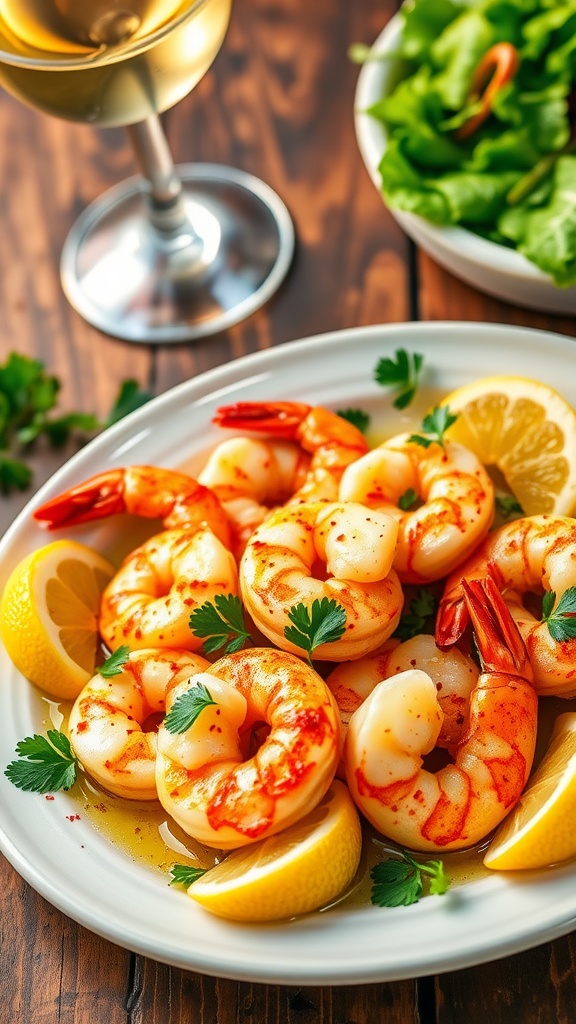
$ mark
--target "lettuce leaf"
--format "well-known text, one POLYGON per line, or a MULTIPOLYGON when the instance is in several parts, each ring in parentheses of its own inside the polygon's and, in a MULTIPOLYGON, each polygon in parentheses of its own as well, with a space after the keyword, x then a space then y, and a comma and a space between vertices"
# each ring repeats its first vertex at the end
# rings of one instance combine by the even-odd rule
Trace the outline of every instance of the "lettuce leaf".
POLYGON ((535 210, 527 201, 504 212, 499 219, 498 227, 502 235, 515 243, 520 252, 553 278, 556 284, 565 287, 576 284, 576 156, 566 155, 558 158, 554 170, 551 189, 546 202, 535 210))
POLYGON ((405 75, 393 90, 368 111, 384 125, 389 142, 380 164, 384 200, 393 208, 416 214, 438 225, 461 224, 509 247, 516 247, 563 287, 575 283, 576 186, 572 178, 576 157, 561 154, 573 148, 576 126, 572 122, 576 100, 576 0, 412 0, 401 9, 403 21, 401 55, 407 62, 405 75), (478 107, 470 88, 474 72, 485 52, 500 40, 514 43, 521 59, 515 78, 498 91, 490 116, 470 138, 460 142, 454 133, 478 107), (555 171, 515 208, 508 205, 510 189, 545 158, 555 171))

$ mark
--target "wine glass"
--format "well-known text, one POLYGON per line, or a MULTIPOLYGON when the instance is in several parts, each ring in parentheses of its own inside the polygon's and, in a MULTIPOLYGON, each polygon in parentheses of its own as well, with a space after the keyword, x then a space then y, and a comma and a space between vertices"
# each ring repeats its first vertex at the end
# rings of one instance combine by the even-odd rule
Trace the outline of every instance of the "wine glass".
POLYGON ((60 118, 102 126, 126 126, 141 173, 115 186, 88 207, 73 226, 64 245, 61 262, 62 286, 71 304, 89 322, 106 333, 130 341, 154 343, 189 340, 221 331, 247 317, 272 295, 289 269, 294 247, 293 225, 284 203, 263 181, 238 170, 211 164, 174 166, 158 116, 191 91, 210 66, 224 39, 230 16, 231 0, 0 0, 0 83, 25 103, 60 118))

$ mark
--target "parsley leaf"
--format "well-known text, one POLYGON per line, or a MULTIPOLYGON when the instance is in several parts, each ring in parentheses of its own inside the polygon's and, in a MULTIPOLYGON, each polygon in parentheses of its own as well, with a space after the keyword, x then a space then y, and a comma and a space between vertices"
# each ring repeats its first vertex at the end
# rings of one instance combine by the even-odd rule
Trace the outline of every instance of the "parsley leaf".
POLYGON ((522 517, 525 515, 524 511, 517 499, 511 496, 496 496, 495 503, 497 509, 503 518, 508 518, 514 515, 522 517))
POLYGON ((409 488, 398 498, 398 506, 401 510, 406 511, 410 510, 413 505, 418 501, 418 495, 414 488, 409 488))
POLYGON ((6 457, 0 456, 0 491, 4 494, 8 494, 14 490, 25 490, 30 485, 32 477, 32 471, 22 462, 18 460, 6 457))
POLYGON ((379 360, 374 371, 374 378, 381 386, 392 389, 397 395, 393 402, 394 407, 398 409, 404 409, 411 403, 416 393, 419 375, 425 358, 419 353, 410 354, 403 349, 397 349, 395 353, 395 358, 384 357, 379 360))
POLYGON ((368 413, 358 408, 348 408, 343 410, 338 410, 337 415, 351 423, 353 425, 364 434, 367 432, 370 424, 370 417, 368 413))
POLYGON ((105 678, 110 678, 121 673, 124 665, 129 660, 130 648, 126 645, 122 645, 115 650, 104 662, 98 669, 98 673, 105 678))
POLYGON ((251 641, 250 635, 246 627, 242 605, 240 599, 235 595, 216 594, 213 601, 208 601, 192 611, 189 621, 190 628, 194 635, 203 638, 208 638, 203 645, 203 652, 207 654, 213 653, 223 647, 225 653, 232 653, 239 650, 246 641, 251 641))
POLYGON ((556 641, 560 642, 576 638, 576 585, 567 589, 561 597, 555 609, 554 604, 557 595, 553 592, 545 593, 542 602, 542 621, 546 623, 551 636, 556 641))
POLYGON ((427 448, 436 443, 443 447, 443 439, 445 431, 457 420, 457 415, 450 413, 448 406, 436 406, 430 413, 426 415, 422 421, 422 428, 425 436, 418 434, 411 434, 408 440, 427 448))
POLYGON ((374 883, 371 893, 371 900, 373 904, 383 907, 393 907, 411 904, 418 901, 423 892, 421 876, 418 870, 410 864, 398 859, 389 859, 374 866, 370 873, 371 878, 374 883))
POLYGON ((203 683, 197 683, 178 696, 164 720, 164 724, 168 731, 174 734, 180 734, 186 732, 194 723, 205 708, 212 705, 216 706, 217 702, 213 700, 211 693, 203 683))
POLYGON ((68 738, 58 730, 49 730, 46 737, 36 734, 17 743, 16 752, 20 760, 12 761, 5 770, 4 774, 14 785, 23 790, 41 793, 53 792, 61 789, 68 790, 77 778, 78 762, 72 751, 68 738))
POLYGON ((337 601, 323 597, 320 601, 315 598, 310 609, 303 603, 296 604, 288 611, 288 617, 294 626, 285 626, 284 635, 291 643, 307 652, 309 661, 315 648, 323 644, 339 640, 345 632, 346 624, 346 611, 337 601))
POLYGON ((451 882, 450 878, 445 872, 442 860, 432 860, 421 866, 421 870, 430 876, 429 889, 430 895, 444 895, 450 886, 451 882))
POLYGON ((187 888, 195 881, 205 873, 207 869, 200 868, 182 864, 174 864, 170 873, 171 874, 170 885, 180 885, 187 888))
POLYGON ((418 901, 424 893, 423 875, 430 877, 429 891, 430 895, 442 895, 449 889, 450 881, 444 870, 442 861, 435 860, 424 863, 417 862, 406 851, 398 851, 398 858, 391 858, 374 866, 370 874, 374 884, 371 893, 371 900, 373 904, 383 907, 407 906, 418 901))
POLYGON ((17 489, 25 490, 32 482, 32 472, 20 456, 37 438, 44 437, 53 448, 62 447, 76 430, 85 436, 103 429, 152 397, 148 392, 140 391, 135 381, 126 381, 121 385, 120 394, 108 419, 101 423, 95 415, 72 411, 62 416, 51 415, 56 406, 61 385, 59 380, 45 371, 44 363, 12 351, 0 368, 0 493, 8 494, 17 489))
POLYGON ((107 427, 115 423, 136 409, 145 404, 153 397, 150 392, 140 389, 136 380, 129 379, 122 382, 119 393, 116 399, 111 411, 103 425, 107 427))
POLYGON ((426 627, 426 620, 436 612, 437 598, 428 590, 423 587, 410 602, 408 612, 403 614, 393 635, 403 641, 411 638, 423 632, 426 627))

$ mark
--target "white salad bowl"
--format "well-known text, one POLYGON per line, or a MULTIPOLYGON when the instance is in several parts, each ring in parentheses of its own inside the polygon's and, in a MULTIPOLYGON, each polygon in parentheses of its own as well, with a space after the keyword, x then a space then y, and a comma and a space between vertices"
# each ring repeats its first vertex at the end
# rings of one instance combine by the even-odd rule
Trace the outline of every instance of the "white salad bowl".
MULTIPOLYGON (((483 238, 464 228, 437 226, 416 215, 392 209, 391 213, 409 237, 442 266, 467 283, 489 294, 524 307, 560 314, 576 313, 576 287, 560 288, 543 272, 518 252, 483 238)), ((402 25, 401 16, 395 15, 372 45, 371 54, 379 58, 366 61, 361 69, 355 95, 355 128, 360 151, 371 178, 377 189, 381 193, 381 178, 378 168, 387 144, 387 136, 383 124, 365 112, 393 89, 402 76, 402 63, 395 55, 398 51, 402 25), (391 59, 382 59, 388 53, 391 59)))

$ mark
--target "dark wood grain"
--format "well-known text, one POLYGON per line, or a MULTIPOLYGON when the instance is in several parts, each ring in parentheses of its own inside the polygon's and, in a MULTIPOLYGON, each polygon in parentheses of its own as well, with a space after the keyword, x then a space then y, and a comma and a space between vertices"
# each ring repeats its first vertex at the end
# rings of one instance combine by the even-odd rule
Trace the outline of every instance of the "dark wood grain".
MULTIPOLYGON (((130 376, 155 393, 244 354, 312 334, 351 326, 411 319, 485 321, 529 325, 576 335, 574 320, 524 311, 483 295, 444 272, 424 254, 415 252, 382 204, 361 161, 354 138, 353 99, 358 70, 345 57, 352 41, 372 42, 397 7, 391 0, 237 0, 225 45, 197 90, 163 117, 175 160, 218 162, 238 167, 262 177, 283 197, 293 217, 297 235, 296 257, 286 282, 267 307, 226 333, 194 343, 157 347, 125 344, 94 331, 70 308, 59 289, 58 258, 66 234, 80 211, 103 191, 136 170, 123 130, 98 131, 40 116, 0 93, 0 217, 0 361, 13 350, 38 358, 61 380, 60 407, 107 415, 121 381, 130 376)), ((376 985, 304 988, 258 985, 204 977, 134 956, 70 921, 23 882, 6 861, 0 860, 2 955, 0 962, 1 1019, 14 1024, 190 1024, 435 1024, 565 1024, 575 1018, 575 946, 570 936, 498 962, 433 978, 376 985)), ((30 455, 36 488, 75 450, 72 445, 56 454, 41 446, 30 455)), ((0 532, 6 528, 29 494, 0 499, 0 532)))

